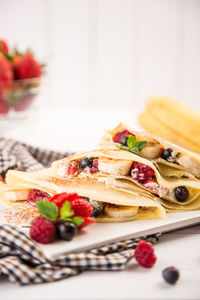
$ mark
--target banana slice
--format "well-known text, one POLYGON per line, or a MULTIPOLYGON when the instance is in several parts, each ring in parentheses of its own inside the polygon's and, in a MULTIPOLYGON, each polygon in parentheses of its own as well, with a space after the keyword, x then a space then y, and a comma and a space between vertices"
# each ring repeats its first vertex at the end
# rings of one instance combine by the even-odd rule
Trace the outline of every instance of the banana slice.
POLYGON ((138 211, 138 207, 130 206, 123 206, 113 205, 109 204, 111 205, 106 206, 104 210, 104 213, 108 216, 112 218, 118 218, 131 217, 136 216, 138 211))
POLYGON ((159 157, 160 149, 160 144, 156 141, 152 139, 150 140, 149 140, 146 146, 140 151, 139 155, 145 158, 150 159, 155 159, 159 157))
POLYGON ((30 191, 21 190, 17 190, 19 191, 6 191, 4 194, 5 199, 11 201, 22 201, 27 200, 27 199, 29 192, 30 191))
POLYGON ((189 157, 185 155, 179 155, 179 156, 176 161, 179 165, 183 166, 187 170, 193 174, 197 177, 200 178, 200 167, 198 163, 197 163, 189 157))
POLYGON ((132 164, 132 161, 124 160, 113 160, 111 159, 99 158, 98 163, 98 169, 103 172, 111 174, 118 176, 125 176, 129 174, 129 171, 132 164))

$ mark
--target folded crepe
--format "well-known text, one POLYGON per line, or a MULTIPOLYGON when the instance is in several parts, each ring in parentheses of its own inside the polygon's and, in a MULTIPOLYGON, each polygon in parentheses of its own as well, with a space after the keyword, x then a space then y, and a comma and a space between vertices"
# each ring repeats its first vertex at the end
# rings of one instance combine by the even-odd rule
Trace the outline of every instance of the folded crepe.
POLYGON ((64 180, 75 178, 84 178, 88 180, 88 182, 92 179, 102 182, 108 186, 127 193, 134 192, 138 193, 142 191, 146 198, 154 194, 167 211, 176 211, 200 209, 200 180, 188 171, 174 163, 166 162, 163 158, 151 159, 147 159, 139 155, 126 150, 119 150, 113 142, 109 142, 112 147, 82 153, 71 156, 55 162, 52 165, 52 169, 55 176, 64 180))
POLYGON ((70 193, 76 193, 81 197, 100 202, 104 206, 104 210, 99 216, 94 218, 96 222, 122 222, 142 219, 163 218, 165 215, 165 209, 160 204, 157 198, 153 195, 144 193, 143 189, 135 186, 135 190, 133 189, 129 191, 122 188, 117 188, 113 185, 106 184, 102 181, 99 181, 94 178, 89 179, 85 177, 76 177, 65 179, 56 178, 53 169, 46 169, 44 170, 30 173, 18 171, 8 171, 6 178, 7 184, 2 184, 0 197, 7 205, 16 207, 16 203, 20 203, 20 208, 23 208, 23 203, 27 206, 27 198, 30 191, 34 189, 40 190, 52 195, 65 192, 70 193))
POLYGON ((200 155, 194 152, 192 152, 172 143, 165 140, 157 136, 144 132, 138 132, 133 130, 128 126, 122 123, 120 123, 117 127, 112 130, 106 131, 100 142, 100 147, 103 148, 118 149, 118 147, 123 146, 126 148, 123 143, 123 139, 127 140, 125 138, 132 134, 135 138, 136 142, 146 141, 146 145, 141 149, 136 154, 151 161, 158 167, 159 167, 164 176, 177 177, 187 177, 192 179, 196 178, 200 178, 200 155), (173 168, 177 172, 175 173, 173 172, 173 168), (120 142, 122 139, 122 144, 120 142))

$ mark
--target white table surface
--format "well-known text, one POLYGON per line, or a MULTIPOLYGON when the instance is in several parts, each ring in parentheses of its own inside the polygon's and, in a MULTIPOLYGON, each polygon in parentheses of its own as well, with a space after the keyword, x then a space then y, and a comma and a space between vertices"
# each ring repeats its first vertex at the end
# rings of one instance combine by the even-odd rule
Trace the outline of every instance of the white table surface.
MULTIPOLYGON (((130 262, 126 270, 122 271, 98 272, 85 272, 77 276, 53 283, 22 287, 16 286, 8 282, 7 278, 0 276, 0 299, 4 300, 55 299, 53 300, 66 299, 200 299, 200 225, 169 233, 161 236, 160 240, 155 246, 155 252, 158 260, 152 269, 146 269, 139 266, 134 259, 130 262), (163 269, 169 266, 176 266, 180 271, 180 279, 174 287, 164 282, 161 274, 163 269)), ((14 131, 7 132, 6 135, 34 145, 66 151, 80 151, 95 147, 105 128, 111 128, 121 121, 125 122, 136 128, 136 112, 122 110, 96 111, 80 111, 57 109, 44 111, 35 116, 34 120, 14 131)))

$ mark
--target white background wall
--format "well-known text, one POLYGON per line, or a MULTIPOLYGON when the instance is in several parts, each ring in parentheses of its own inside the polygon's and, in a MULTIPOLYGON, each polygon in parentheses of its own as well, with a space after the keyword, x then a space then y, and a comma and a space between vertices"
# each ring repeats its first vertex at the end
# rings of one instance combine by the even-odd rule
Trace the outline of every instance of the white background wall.
POLYGON ((93 107, 105 108, 110 106, 119 107, 129 107, 133 109, 135 105, 142 107, 147 97, 154 95, 167 95, 178 99, 200 109, 200 0, 194 0, 45 0, 0 0, 0 37, 5 38, 11 45, 18 45, 23 49, 29 47, 41 58, 45 58, 49 64, 48 73, 49 80, 47 97, 46 101, 51 105, 93 107))

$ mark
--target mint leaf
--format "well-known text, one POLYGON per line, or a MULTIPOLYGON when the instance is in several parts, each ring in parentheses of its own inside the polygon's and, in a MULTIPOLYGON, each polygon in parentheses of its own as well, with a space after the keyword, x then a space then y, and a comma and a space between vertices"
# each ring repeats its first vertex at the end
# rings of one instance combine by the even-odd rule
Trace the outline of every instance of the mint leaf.
POLYGON ((120 145, 116 145, 117 148, 121 150, 126 150, 121 144, 120 145))
POLYGON ((145 141, 138 141, 137 143, 136 141, 136 145, 140 151, 142 149, 147 145, 147 142, 145 141))
POLYGON ((55 221, 57 219, 58 215, 58 208, 55 203, 44 200, 39 200, 41 201, 36 201, 36 204, 38 208, 40 214, 51 221, 55 221))
POLYGON ((130 151, 131 152, 137 154, 141 151, 137 148, 139 147, 134 147, 129 149, 130 151))
POLYGON ((74 212, 75 211, 71 210, 71 208, 70 204, 67 200, 63 205, 60 211, 60 215, 61 219, 67 218, 72 216, 73 214, 74 216, 74 212))
POLYGON ((72 222, 77 226, 81 225, 84 221, 84 219, 80 217, 75 217, 71 219, 71 223, 72 222))
POLYGON ((135 136, 129 135, 128 138, 127 142, 127 146, 130 148, 133 148, 135 145, 136 141, 134 137, 135 136))
POLYGON ((63 218, 62 220, 58 220, 62 223, 65 222, 72 222, 73 224, 77 226, 81 225, 84 221, 84 219, 80 217, 74 217, 72 218, 63 218))

